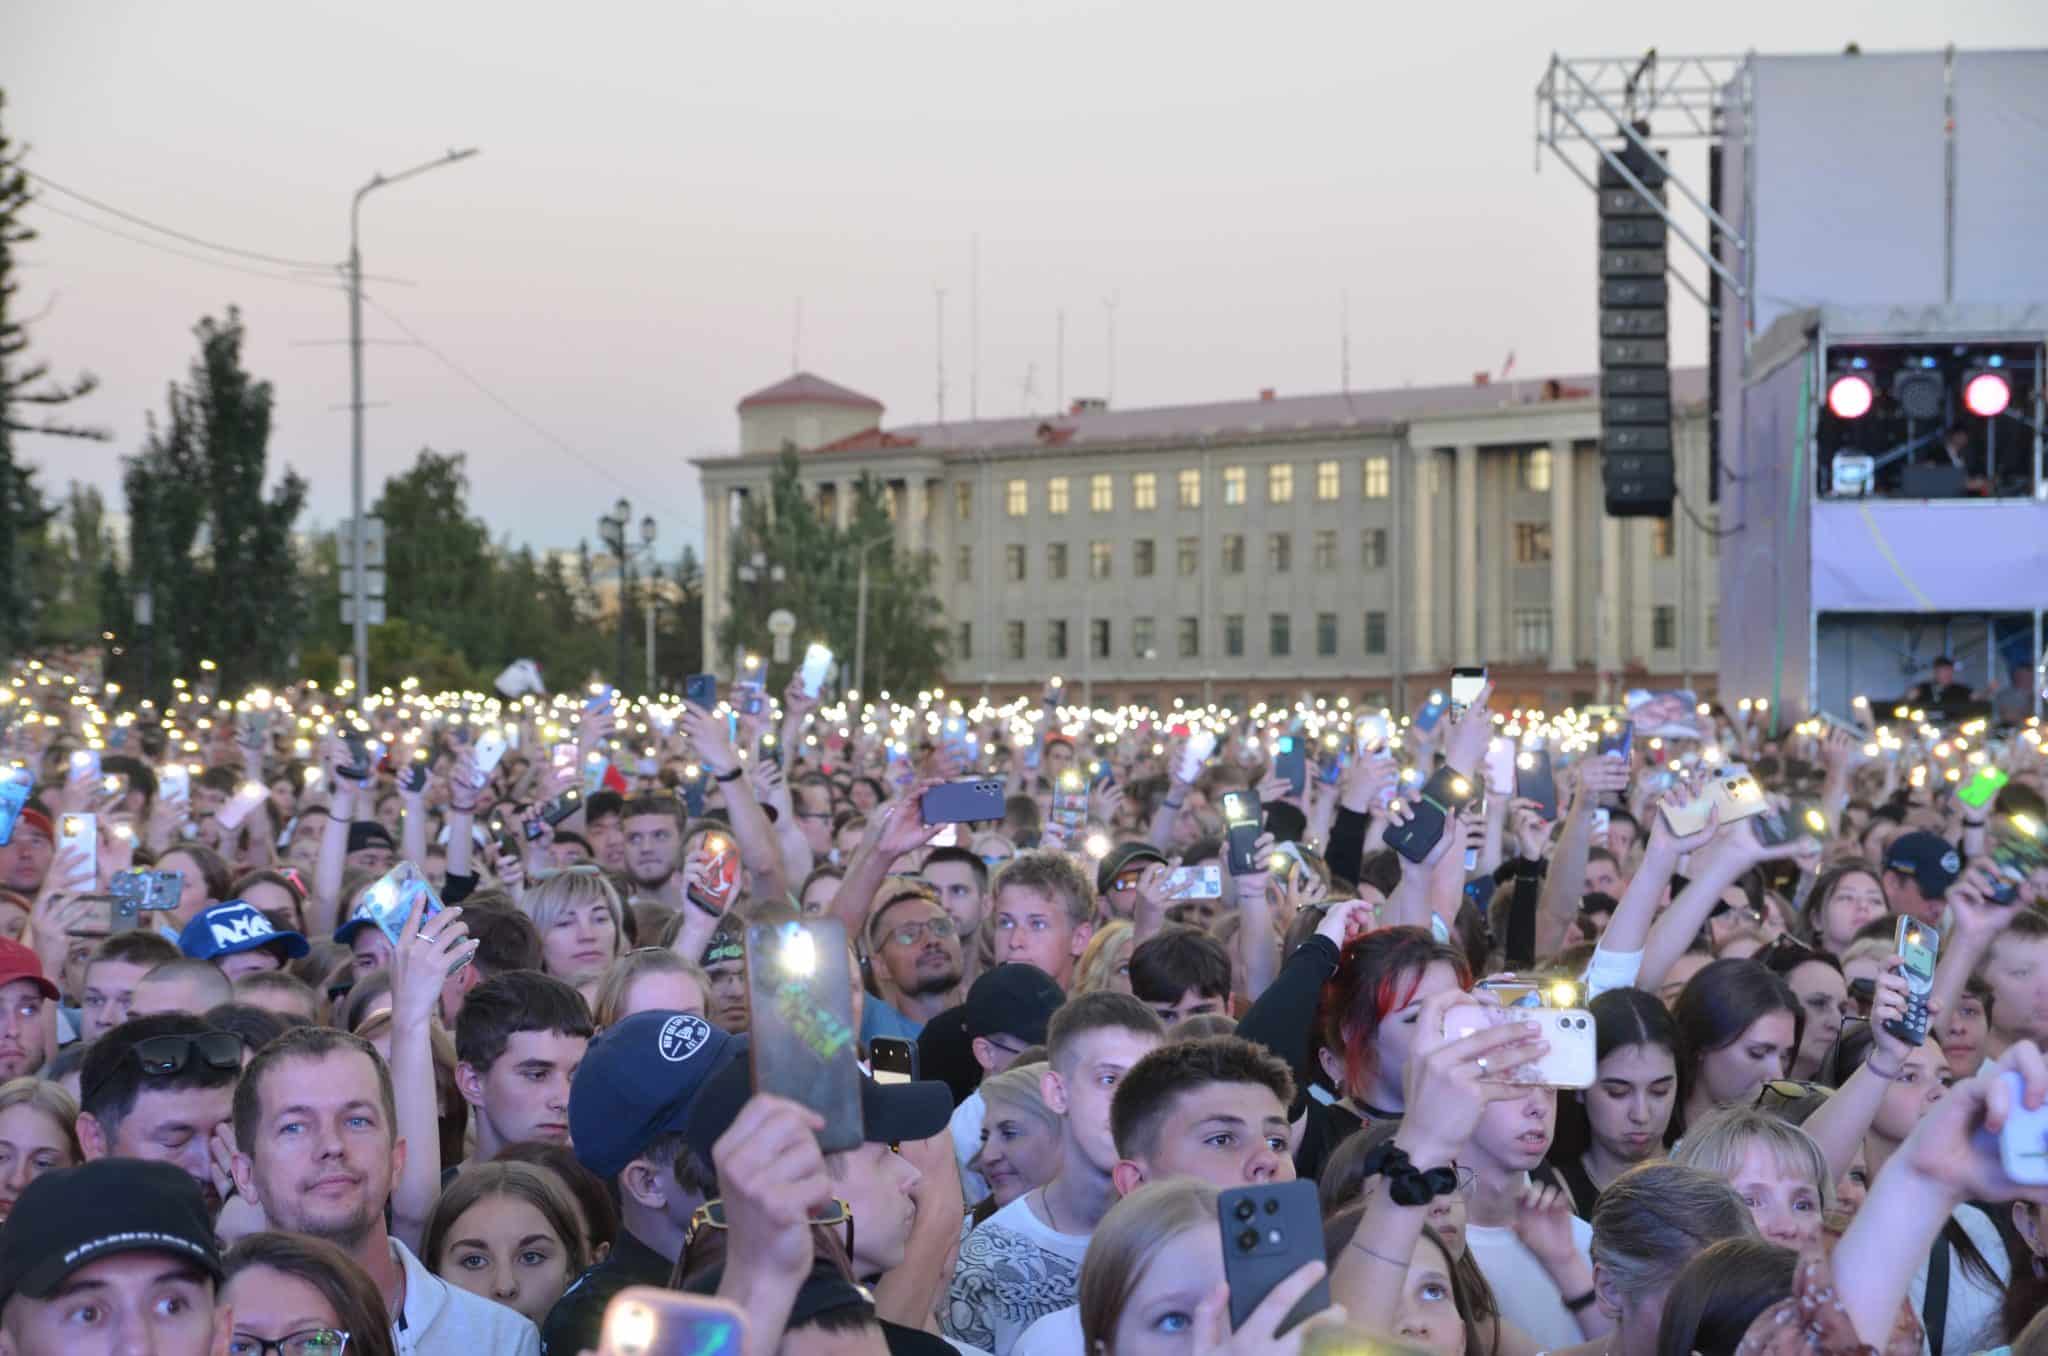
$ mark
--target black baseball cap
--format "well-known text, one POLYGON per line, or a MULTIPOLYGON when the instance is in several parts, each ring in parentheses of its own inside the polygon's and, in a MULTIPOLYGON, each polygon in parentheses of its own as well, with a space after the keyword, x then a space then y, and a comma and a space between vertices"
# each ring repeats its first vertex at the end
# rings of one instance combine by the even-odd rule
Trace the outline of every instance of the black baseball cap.
POLYGON ((355 821, 349 825, 346 852, 350 854, 373 847, 395 852, 396 844, 389 830, 381 823, 374 821, 355 821))
MULTIPOLYGON (((931 1138, 947 1129, 954 1106, 945 1083, 930 1080, 885 1085, 863 1076, 861 1091, 863 1134, 866 1142, 894 1144, 931 1138)), ((686 1141, 707 1165, 712 1162, 712 1149, 718 1139, 730 1128, 753 1093, 750 1061, 736 1056, 706 1082, 688 1109, 682 1129, 686 1141)))
POLYGON ((25 1187, 0 1233, 0 1306, 18 1293, 37 1300, 49 1298, 74 1271, 101 1258, 128 1252, 155 1252, 188 1261, 219 1282, 223 1266, 201 1188, 189 1174, 169 1164, 125 1158, 108 1158, 42 1174, 25 1187))
POLYGON ((733 1062, 742 1046, 699 1016, 671 1011, 651 1011, 634 1014, 606 1029, 591 1041, 572 1082, 569 1111, 571 1139, 578 1161, 608 1183, 660 1135, 682 1131, 693 1101, 700 1096, 710 1079, 733 1062))
POLYGON ((1914 877, 1924 897, 1932 899, 1942 897, 1962 871, 1961 857, 1954 846, 1936 834, 1924 830, 1902 834, 1889 845, 1884 858, 1884 868, 1914 877))
POLYGON ((969 1037, 1012 1036, 1029 1045, 1044 1043, 1050 1018, 1066 1000, 1065 993, 1047 973, 1027 963, 1013 962, 996 966, 980 976, 970 988, 964 1005, 964 1027, 969 1037))
POLYGON ((1166 864, 1167 858, 1148 842, 1127 842, 1115 845, 1104 857, 1099 867, 1096 885, 1098 894, 1106 894, 1112 889, 1116 878, 1134 863, 1155 862, 1166 864))

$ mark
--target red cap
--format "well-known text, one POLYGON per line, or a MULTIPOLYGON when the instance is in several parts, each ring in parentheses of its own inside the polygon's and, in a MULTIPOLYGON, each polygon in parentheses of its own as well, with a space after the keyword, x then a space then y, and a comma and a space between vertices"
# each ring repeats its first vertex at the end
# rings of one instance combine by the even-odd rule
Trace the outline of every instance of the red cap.
POLYGON ((0 937, 0 985, 24 979, 32 979, 46 999, 56 1000, 60 997, 58 989, 44 974, 40 960, 34 951, 25 945, 0 937))
POLYGON ((20 813, 17 820, 17 825, 26 825, 36 829, 53 842, 56 836, 53 824, 48 815, 41 811, 33 808, 25 808, 20 813))

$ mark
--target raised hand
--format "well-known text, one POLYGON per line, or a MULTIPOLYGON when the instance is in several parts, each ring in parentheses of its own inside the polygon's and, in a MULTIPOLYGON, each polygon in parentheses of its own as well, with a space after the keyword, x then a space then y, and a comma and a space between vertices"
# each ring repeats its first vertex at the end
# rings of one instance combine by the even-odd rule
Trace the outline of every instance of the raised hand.
POLYGON ((1470 778, 1479 768, 1493 733, 1492 717, 1488 704, 1494 688, 1490 679, 1481 689, 1469 707, 1450 723, 1445 738, 1444 751, 1446 764, 1470 778))

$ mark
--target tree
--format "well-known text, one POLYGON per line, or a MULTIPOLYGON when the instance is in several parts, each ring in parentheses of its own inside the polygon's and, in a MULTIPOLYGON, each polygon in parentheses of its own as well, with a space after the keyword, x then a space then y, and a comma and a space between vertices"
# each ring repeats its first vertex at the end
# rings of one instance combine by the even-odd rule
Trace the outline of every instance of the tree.
MULTIPOLYGON (((64 406, 90 393, 98 383, 89 373, 63 383, 51 379, 48 365, 26 357, 29 341, 25 323, 14 318, 16 250, 37 236, 21 219, 32 197, 20 158, 0 125, 0 658, 18 652, 31 642, 37 603, 27 557, 31 543, 40 539, 55 515, 34 480, 35 470, 18 460, 14 436, 25 433, 104 440, 104 431, 54 422, 36 413, 64 406)), ((0 113, 4 113, 4 93, 0 93, 0 113)))
POLYGON ((825 521, 803 490, 797 453, 786 446, 766 496, 749 501, 734 537, 732 574, 727 583, 732 605, 717 634, 722 659, 741 649, 767 654, 772 638, 765 625, 770 612, 787 608, 798 620, 797 642, 788 665, 774 666, 770 682, 785 683, 805 641, 821 636, 837 654, 845 681, 850 684, 856 649, 860 560, 865 547, 869 576, 865 679, 871 689, 915 690, 941 681, 945 643, 940 604, 933 592, 931 559, 896 551, 886 486, 864 473, 855 483, 849 525, 843 529, 825 521), (782 579, 741 577, 756 555, 782 570, 782 579))

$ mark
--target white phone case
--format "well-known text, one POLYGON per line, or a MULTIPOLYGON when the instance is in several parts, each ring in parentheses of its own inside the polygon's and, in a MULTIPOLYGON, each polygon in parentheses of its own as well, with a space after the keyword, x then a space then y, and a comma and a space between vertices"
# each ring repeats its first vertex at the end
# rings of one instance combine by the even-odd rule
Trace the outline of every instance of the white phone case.
POLYGON ((66 813, 58 816, 58 853, 73 846, 82 847, 86 853, 86 860, 71 879, 70 884, 74 891, 91 890, 97 879, 97 828, 95 815, 82 813, 66 813))
POLYGON ((497 768, 507 750, 507 743, 503 734, 495 730, 489 730, 480 735, 473 746, 472 756, 478 770, 487 777, 497 768))
POLYGON ((1505 1023, 1531 1021, 1539 1023, 1549 1048, 1541 1058, 1516 1068, 1512 1081, 1530 1085, 1579 1090, 1591 1086, 1597 1076, 1597 1048, 1595 1022, 1585 1009, 1506 1007, 1461 1004, 1445 1012, 1445 1036, 1457 1040, 1480 1030, 1505 1023))
POLYGON ((254 782, 244 782, 218 812, 217 818, 222 827, 230 831, 238 830, 255 808, 263 802, 268 793, 262 784, 254 782))
POLYGON ((2048 1103, 2036 1110, 2029 1110, 2023 1105, 2023 1082, 2016 1072, 2007 1070, 2001 1076, 2007 1084, 2012 1098, 2012 1107, 1999 1137, 2000 1160, 2005 1173, 2014 1182, 2028 1186, 2048 1185, 2048 1103))

